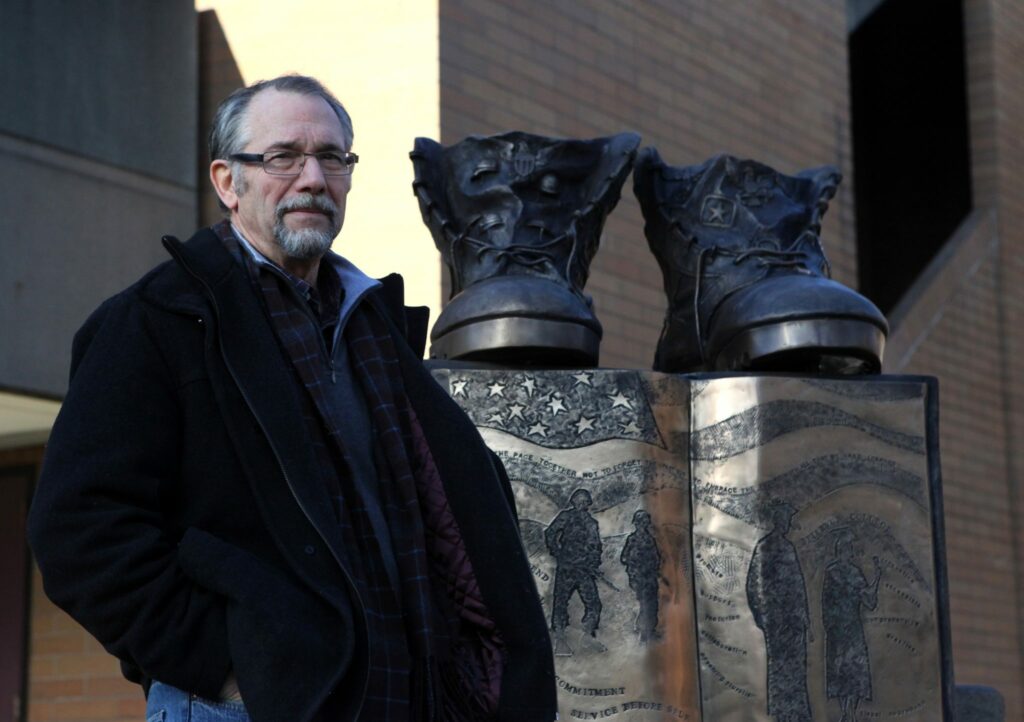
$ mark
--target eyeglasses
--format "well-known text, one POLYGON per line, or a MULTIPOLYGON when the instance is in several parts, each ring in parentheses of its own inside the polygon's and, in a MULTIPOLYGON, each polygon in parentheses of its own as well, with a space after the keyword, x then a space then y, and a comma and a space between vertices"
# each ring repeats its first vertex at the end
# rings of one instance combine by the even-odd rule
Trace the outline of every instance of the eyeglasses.
POLYGON ((328 151, 309 153, 287 150, 275 150, 260 154, 246 153, 237 153, 227 156, 230 160, 246 163, 261 163, 266 173, 279 176, 298 176, 302 171, 306 162, 306 158, 311 156, 316 158, 324 176, 346 176, 351 174, 355 165, 359 160, 358 154, 346 151, 342 152, 328 151))

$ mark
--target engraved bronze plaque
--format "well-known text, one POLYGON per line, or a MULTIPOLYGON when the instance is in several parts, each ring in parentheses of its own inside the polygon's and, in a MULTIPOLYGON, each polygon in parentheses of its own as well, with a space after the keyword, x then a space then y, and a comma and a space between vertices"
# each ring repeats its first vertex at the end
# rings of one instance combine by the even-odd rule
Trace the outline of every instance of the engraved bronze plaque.
POLYGON ((696 597, 703 717, 718 722, 789 720, 796 722, 888 719, 926 722, 947 719, 949 674, 941 529, 937 460, 932 457, 934 386, 919 378, 881 377, 838 381, 810 378, 743 376, 693 378, 691 388, 691 459, 696 597))
POLYGON ((660 374, 619 371, 435 371, 435 375, 473 419, 488 445, 502 458, 513 484, 523 539, 552 632, 561 720, 700 720, 691 565, 689 491, 686 448, 688 426, 686 380, 660 374))
POLYGON ((675 375, 627 371, 493 371, 452 369, 433 372, 506 464, 516 497, 522 534, 552 631, 561 719, 698 720, 721 722, 850 722, 882 719, 928 722, 951 719, 951 672, 935 422, 935 382, 916 377, 867 377, 839 380, 760 375, 675 375))

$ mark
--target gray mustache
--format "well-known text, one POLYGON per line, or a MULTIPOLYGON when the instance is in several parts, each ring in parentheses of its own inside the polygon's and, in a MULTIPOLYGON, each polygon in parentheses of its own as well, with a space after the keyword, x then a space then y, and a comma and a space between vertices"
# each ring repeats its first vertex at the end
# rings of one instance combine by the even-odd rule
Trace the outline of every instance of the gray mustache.
POLYGON ((322 211, 330 215, 332 220, 338 211, 335 205, 328 197, 309 194, 303 194, 281 201, 276 208, 276 216, 279 221, 283 219, 284 214, 290 211, 301 210, 313 210, 322 211))

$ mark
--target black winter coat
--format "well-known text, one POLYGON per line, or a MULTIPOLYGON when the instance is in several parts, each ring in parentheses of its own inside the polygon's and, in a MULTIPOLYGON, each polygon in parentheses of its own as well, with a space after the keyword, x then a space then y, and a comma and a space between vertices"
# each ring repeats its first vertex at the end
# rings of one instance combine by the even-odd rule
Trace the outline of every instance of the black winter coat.
MULTIPOLYGON (((153 678, 212 699, 233 668, 253 722, 311 721, 327 699, 341 720, 357 718, 366 679, 367 642, 363 611, 338 554, 341 543, 314 456, 305 436, 299 387, 248 278, 211 230, 201 230, 186 244, 164 239, 174 257, 104 304, 87 321, 74 340, 70 388, 50 439, 29 520, 29 534, 48 595, 121 660, 126 677, 147 686, 153 678)), ((429 443, 483 596, 507 648, 498 718, 520 722, 555 718, 554 673, 546 624, 518 534, 508 479, 469 421, 431 377, 405 340, 399 276, 369 298, 391 319, 407 394, 429 443)), ((423 339, 423 324, 409 335, 423 339)))

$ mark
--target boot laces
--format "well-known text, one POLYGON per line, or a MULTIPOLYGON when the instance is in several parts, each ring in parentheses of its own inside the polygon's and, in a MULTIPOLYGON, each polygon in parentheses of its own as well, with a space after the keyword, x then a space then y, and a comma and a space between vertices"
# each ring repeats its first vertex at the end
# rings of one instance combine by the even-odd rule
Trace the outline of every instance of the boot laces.
MULTIPOLYGON (((752 248, 736 254, 732 264, 737 265, 749 258, 755 258, 760 266, 765 267, 807 267, 808 258, 806 252, 798 250, 778 250, 770 248, 752 248)), ((733 254, 735 251, 726 251, 725 254, 733 254)))
MULTIPOLYGON (((732 257, 732 265, 737 265, 751 258, 755 259, 761 268, 802 268, 809 272, 811 259, 807 252, 802 250, 783 250, 767 247, 758 247, 740 251, 717 245, 701 246, 698 253, 693 298, 693 311, 696 328, 697 343, 702 365, 707 365, 704 325, 701 318, 700 301, 705 263, 712 260, 717 256, 732 257)), ((681 223, 677 221, 672 226, 683 239, 690 243, 697 243, 696 238, 686 234, 681 223)), ((794 246, 800 246, 804 239, 799 237, 794 246)))
MULTIPOLYGON (((548 241, 536 245, 516 244, 500 247, 470 235, 471 230, 480 225, 481 217, 476 217, 453 242, 453 246, 458 243, 462 243, 471 248, 477 259, 487 253, 493 253, 498 260, 506 259, 518 265, 532 268, 546 264, 553 264, 556 260, 555 250, 558 245, 567 238, 568 232, 553 237, 548 241)), ((547 230, 543 225, 535 223, 528 226, 537 228, 542 241, 547 230)), ((485 230, 496 225, 492 223, 486 226, 485 230)))

